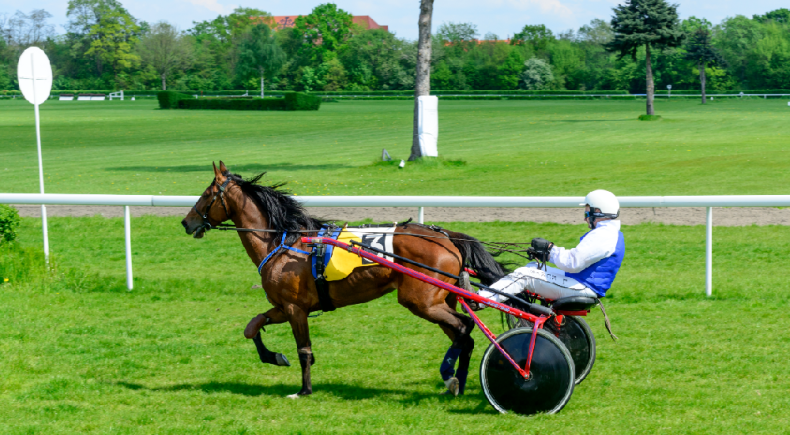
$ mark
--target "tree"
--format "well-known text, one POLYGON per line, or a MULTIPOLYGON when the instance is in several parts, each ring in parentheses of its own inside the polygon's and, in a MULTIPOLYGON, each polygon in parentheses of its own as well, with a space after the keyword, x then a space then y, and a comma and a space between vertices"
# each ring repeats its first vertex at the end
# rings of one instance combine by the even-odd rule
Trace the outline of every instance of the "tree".
POLYGON ((647 98, 647 115, 654 115, 654 89, 653 74, 651 62, 651 48, 661 49, 680 46, 683 41, 683 33, 680 26, 677 10, 677 5, 670 5, 664 0, 626 0, 625 5, 620 5, 613 9, 615 14, 612 19, 611 24, 615 33, 614 38, 607 46, 608 51, 617 52, 619 60, 628 55, 635 59, 638 48, 645 47, 646 63, 647 98))
POLYGON ((74 36, 75 43, 72 49, 74 57, 85 57, 93 59, 98 74, 102 75, 105 71, 105 66, 109 65, 115 74, 116 80, 122 70, 133 66, 139 61, 139 57, 132 51, 138 40, 140 28, 137 22, 117 0, 70 0, 67 11, 67 16, 72 19, 69 23, 69 30, 74 36))
POLYGON ((234 85, 231 78, 235 73, 238 60, 238 45, 248 29, 257 24, 272 24, 271 14, 258 9, 237 7, 230 15, 220 15, 211 21, 193 22, 194 27, 186 32, 196 37, 196 41, 199 46, 197 50, 205 60, 212 58, 212 62, 208 63, 199 62, 203 67, 201 72, 202 76, 213 76, 213 80, 220 89, 232 89, 234 85))
POLYGON ((451 43, 466 42, 470 42, 477 38, 478 34, 476 25, 472 23, 460 23, 448 22, 441 25, 435 35, 443 40, 451 43))
POLYGON ((589 25, 583 25, 579 30, 577 34, 577 41, 589 44, 602 46, 610 42, 615 37, 609 22, 599 19, 593 19, 589 25))
POLYGON ((699 70, 702 99, 702 104, 706 104, 706 74, 705 69, 709 66, 717 66, 726 65, 719 52, 712 46, 711 31, 703 27, 695 31, 688 40, 684 50, 686 50, 685 59, 695 62, 699 70))
POLYGON ((326 52, 336 52, 342 49, 351 35, 352 15, 331 3, 316 6, 310 14, 296 19, 292 31, 295 39, 302 42, 299 53, 313 61, 314 65, 324 61, 323 57, 326 52))
POLYGON ((714 36, 714 45, 721 50, 730 67, 729 69, 732 75, 738 78, 741 87, 748 89, 754 89, 752 82, 759 83, 758 78, 746 72, 754 65, 754 46, 764 38, 764 30, 760 23, 740 15, 733 17, 728 17, 717 27, 714 36))
POLYGON ((431 46, 432 42, 431 33, 431 26, 433 6, 433 0, 420 0, 420 13, 418 21, 419 34, 415 82, 415 93, 413 127, 413 139, 409 161, 421 158, 422 154, 419 142, 419 106, 418 97, 423 96, 428 96, 430 93, 430 80, 431 46))
MULTIPOLYGON (((391 33, 382 29, 364 31, 352 37, 344 49, 338 53, 338 59, 343 65, 348 79, 347 83, 363 88, 391 90, 400 89, 413 89, 414 81, 414 63, 416 59, 416 44, 397 38, 391 33)), ((340 90, 334 87, 343 80, 331 80, 327 77, 327 90, 340 90)), ((330 66, 329 70, 341 71, 336 67, 330 66)))
POLYGON ((152 26, 150 30, 140 41, 138 45, 138 51, 142 60, 153 68, 160 76, 163 90, 167 90, 167 78, 172 71, 189 67, 191 63, 193 50, 192 42, 184 37, 174 26, 164 21, 160 21, 152 26))
POLYGON ((520 75, 524 66, 524 59, 518 51, 512 48, 504 62, 498 68, 499 87, 503 90, 514 90, 518 88, 520 79, 520 75))
POLYGON ((8 45, 13 45, 19 50, 23 50, 28 47, 34 45, 40 45, 48 38, 54 36, 54 26, 47 23, 47 20, 53 16, 44 9, 37 9, 32 11, 29 15, 17 10, 13 17, 7 18, 6 16, 0 17, 0 37, 4 39, 8 45))
POLYGON ((790 9, 785 8, 781 8, 767 13, 764 15, 754 15, 753 19, 762 23, 765 23, 769 21, 773 21, 777 23, 786 24, 790 24, 790 9))
POLYGON ((285 57, 284 53, 276 41, 269 26, 265 24, 258 24, 248 29, 239 45, 239 57, 237 68, 242 76, 248 76, 254 73, 260 78, 261 92, 261 97, 264 98, 264 77, 270 78, 280 69, 285 61, 285 57))
POLYGON ((511 40, 511 44, 518 45, 529 44, 533 46, 536 51, 541 50, 545 50, 550 42, 554 40, 553 33, 542 24, 538 25, 525 25, 521 32, 516 33, 511 40))
POLYGON ((550 89, 551 84, 554 80, 554 78, 550 65, 543 60, 536 58, 531 58, 524 63, 525 69, 520 78, 521 85, 523 89, 532 90, 543 90, 550 89))
POLYGON ((98 72, 102 75, 104 65, 109 65, 117 78, 121 70, 132 67, 139 61, 139 57, 132 50, 138 40, 135 34, 139 28, 130 15, 118 11, 114 11, 103 16, 98 23, 93 26, 87 36, 90 41, 89 49, 85 52, 85 56, 92 56, 96 61, 98 72))

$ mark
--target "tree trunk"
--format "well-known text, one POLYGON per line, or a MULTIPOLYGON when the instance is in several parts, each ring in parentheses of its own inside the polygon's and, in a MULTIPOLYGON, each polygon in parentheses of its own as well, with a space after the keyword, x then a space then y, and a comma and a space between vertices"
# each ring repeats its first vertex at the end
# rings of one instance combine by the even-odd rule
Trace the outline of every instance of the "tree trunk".
POLYGON ((262 74, 261 77, 261 98, 264 98, 264 78, 262 74))
POLYGON ((162 86, 162 90, 165 91, 166 89, 166 74, 161 74, 162 86))
POLYGON ((702 104, 706 104, 706 78, 705 67, 704 63, 698 63, 699 72, 700 74, 701 88, 702 100, 702 104))
POLYGON ((426 96, 430 94, 430 74, 431 52, 431 24, 433 4, 433 0, 421 0, 420 9, 420 14, 418 23, 419 29, 419 35, 415 82, 415 92, 413 128, 413 139, 409 161, 422 157, 419 142, 419 136, 418 132, 419 124, 419 113, 418 96, 426 96))
POLYGON ((651 59, 651 53, 650 46, 648 43, 646 46, 646 68, 647 90, 647 115, 654 115, 654 88, 652 68, 651 59))

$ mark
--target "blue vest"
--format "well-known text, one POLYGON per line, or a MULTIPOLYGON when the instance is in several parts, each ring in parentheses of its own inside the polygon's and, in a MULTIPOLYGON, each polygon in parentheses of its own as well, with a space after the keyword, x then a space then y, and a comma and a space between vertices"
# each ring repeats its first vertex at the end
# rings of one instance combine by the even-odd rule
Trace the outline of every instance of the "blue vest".
MULTIPOLYGON (((622 232, 619 232, 618 240, 616 246, 615 252, 609 257, 602 259, 578 273, 570 273, 566 272, 565 276, 572 278, 592 289, 599 297, 604 297, 606 292, 610 287, 621 265, 625 252, 624 238, 622 232)), ((580 240, 584 239, 588 231, 580 240)))

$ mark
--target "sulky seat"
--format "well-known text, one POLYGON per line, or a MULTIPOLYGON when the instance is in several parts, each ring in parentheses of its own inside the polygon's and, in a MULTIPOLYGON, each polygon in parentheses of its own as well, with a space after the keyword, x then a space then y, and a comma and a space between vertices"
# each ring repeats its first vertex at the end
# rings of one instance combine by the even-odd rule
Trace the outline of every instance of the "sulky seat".
POLYGON ((598 304, 598 300, 597 298, 582 296, 571 296, 558 299, 552 303, 551 308, 555 311, 585 311, 598 304))

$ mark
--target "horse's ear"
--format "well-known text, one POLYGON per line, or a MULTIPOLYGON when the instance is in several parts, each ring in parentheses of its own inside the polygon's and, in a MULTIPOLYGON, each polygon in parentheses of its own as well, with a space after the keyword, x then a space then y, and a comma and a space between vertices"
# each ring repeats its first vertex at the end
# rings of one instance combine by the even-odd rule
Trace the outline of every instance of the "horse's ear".
POLYGON ((222 174, 213 161, 212 163, 215 176, 215 179, 219 179, 222 174))
POLYGON ((228 172, 228 170, 223 161, 220 161, 220 165, 219 169, 222 174, 224 174, 228 172))

